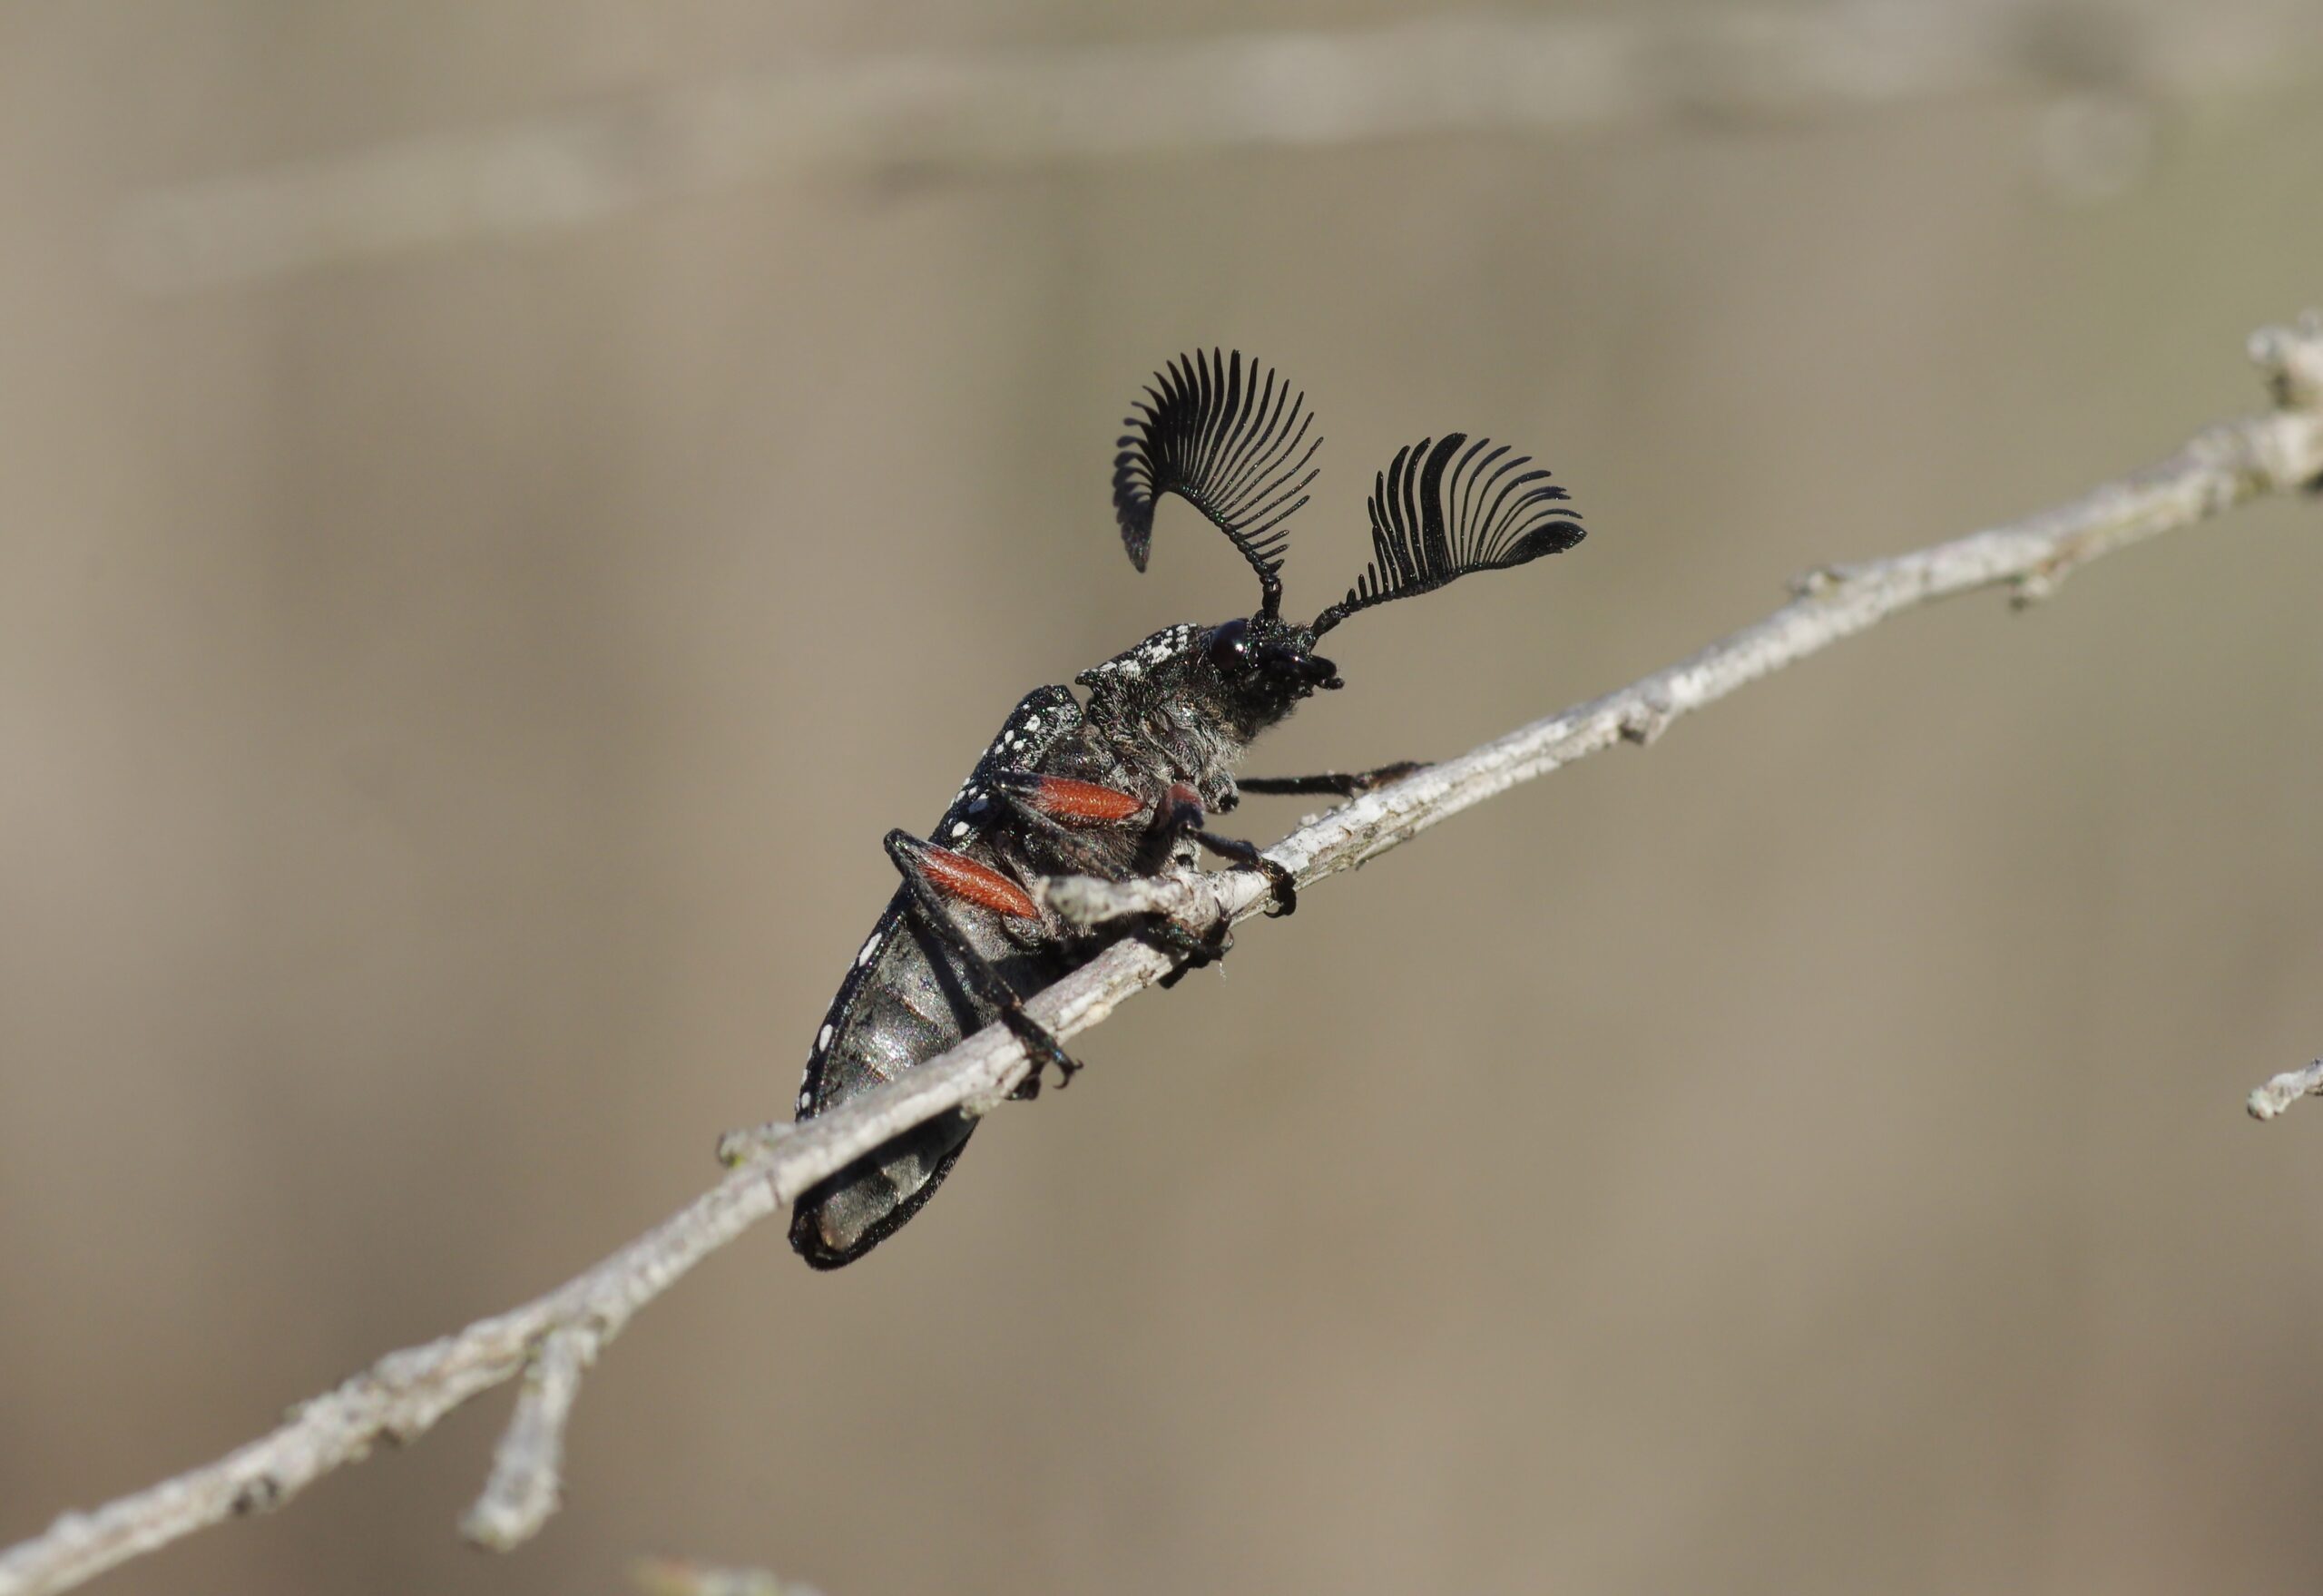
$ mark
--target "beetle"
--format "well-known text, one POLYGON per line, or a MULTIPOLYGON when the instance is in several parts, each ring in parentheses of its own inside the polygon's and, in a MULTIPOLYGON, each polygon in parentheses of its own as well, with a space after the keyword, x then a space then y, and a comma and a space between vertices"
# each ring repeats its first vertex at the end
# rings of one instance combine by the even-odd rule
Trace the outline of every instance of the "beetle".
MULTIPOLYGON (((1157 501, 1176 494, 1221 531, 1254 570, 1260 588, 1257 612, 1213 625, 1171 625, 1074 678, 1085 699, 1062 684, 1037 688, 1017 705, 928 836, 890 830, 884 845, 903 882, 853 960, 813 1043, 796 1108, 803 1122, 933 1058, 995 1020, 1021 1037, 1034 1062, 1018 1095, 1031 1097, 1052 1067, 1063 1085, 1079 1067, 1022 1001, 1081 965, 1122 935, 1146 935, 1199 964, 1224 950, 1165 923, 1077 930, 1042 903, 1039 878, 1072 873, 1120 881, 1156 872, 1190 844, 1269 876, 1275 915, 1297 906, 1290 876, 1248 842, 1210 829, 1243 792, 1355 794, 1421 768, 1408 761, 1359 773, 1237 781, 1233 771, 1251 741, 1316 692, 1343 686, 1335 664, 1314 651, 1319 639, 1358 612, 1572 548, 1584 534, 1563 488, 1507 446, 1455 432, 1401 448, 1376 480, 1368 505, 1373 559, 1345 596, 1302 626, 1283 619, 1281 573, 1290 516, 1309 502, 1318 447, 1306 402, 1271 370, 1214 349, 1170 361, 1126 417, 1112 480, 1116 521, 1133 567, 1146 569, 1157 501)), ((816 1268, 836 1268, 862 1256, 915 1216, 950 1172, 975 1125, 956 1110, 902 1134, 801 1195, 789 1230, 793 1248, 816 1268)))

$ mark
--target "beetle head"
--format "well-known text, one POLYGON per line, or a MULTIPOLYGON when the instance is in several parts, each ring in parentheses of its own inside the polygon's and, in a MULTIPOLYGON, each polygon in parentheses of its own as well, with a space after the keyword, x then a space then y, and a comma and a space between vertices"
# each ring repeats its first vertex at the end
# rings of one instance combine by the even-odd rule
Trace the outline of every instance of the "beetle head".
POLYGON ((1314 652, 1315 633, 1262 612, 1247 620, 1234 619, 1204 632, 1199 642, 1200 666, 1197 681, 1229 718, 1243 725, 1248 736, 1286 717, 1298 703, 1318 690, 1335 690, 1343 685, 1333 661, 1314 652))
POLYGON ((1338 685, 1329 664, 1312 656, 1314 640, 1363 610, 1434 591, 1470 573, 1506 569, 1573 547, 1585 534, 1562 487, 1508 446, 1456 432, 1399 449, 1368 499, 1373 559, 1345 596, 1303 629, 1280 620, 1288 519, 1307 502, 1317 447, 1303 403, 1273 372, 1214 351, 1173 360, 1125 421, 1113 478, 1115 514, 1129 556, 1140 571, 1147 566, 1156 501, 1172 493, 1189 501, 1222 532, 1254 569, 1261 586, 1259 614, 1211 630, 1204 647, 1216 650, 1214 687, 1232 700, 1279 706, 1274 718, 1319 687, 1338 685))

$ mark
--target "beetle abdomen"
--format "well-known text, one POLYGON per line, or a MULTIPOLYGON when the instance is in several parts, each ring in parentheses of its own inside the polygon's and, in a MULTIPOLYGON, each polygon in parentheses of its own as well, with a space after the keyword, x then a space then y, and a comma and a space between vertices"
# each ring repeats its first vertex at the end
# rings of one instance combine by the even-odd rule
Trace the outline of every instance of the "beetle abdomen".
MULTIPOLYGON (((813 1118, 947 1050, 998 1016, 998 1010, 981 994, 957 952, 929 933, 907 887, 895 896, 852 964, 811 1052, 797 1108, 799 1120, 813 1118)), ((816 1268, 837 1268, 860 1256, 910 1219, 940 1185, 974 1128, 973 1118, 950 1112, 900 1136, 803 1195, 790 1227, 793 1248, 816 1268)), ((1030 768, 1080 726, 1079 706, 1066 688, 1041 688, 1020 702, 935 830, 936 841, 949 849, 974 850, 971 868, 999 862, 978 839, 1001 815, 1004 800, 988 784, 993 770, 1030 768)), ((956 902, 949 913, 956 930, 1014 992, 1035 992, 1089 956, 1049 936, 1012 932, 1003 922, 1025 923, 972 896, 956 902)))
MULTIPOLYGON (((968 1021, 934 977, 927 950, 911 932, 906 893, 897 893, 853 964, 811 1053, 797 1111, 800 1121, 820 1114, 948 1047, 965 1034, 968 1021)), ((938 1186, 973 1130, 973 1120, 953 1113, 921 1125, 807 1192, 797 1204, 789 1234, 793 1247, 811 1266, 828 1269, 853 1260, 907 1220, 938 1186)))
MULTIPOLYGON (((908 908, 908 894, 898 894, 866 945, 869 959, 854 966, 809 1070, 798 1112, 801 1121, 818 1115, 936 1056, 991 1022, 998 1011, 977 995, 953 955, 920 928, 908 908)), ((893 1140, 804 1194, 796 1206, 790 1234, 794 1248, 815 1268, 837 1268, 860 1256, 909 1219, 939 1187, 975 1127, 974 1119, 955 1111, 940 1116, 893 1140)), ((1031 950, 1014 946, 992 926, 963 917, 962 928, 1018 991, 1034 991, 1064 974, 1089 955, 1054 946, 1031 950)))

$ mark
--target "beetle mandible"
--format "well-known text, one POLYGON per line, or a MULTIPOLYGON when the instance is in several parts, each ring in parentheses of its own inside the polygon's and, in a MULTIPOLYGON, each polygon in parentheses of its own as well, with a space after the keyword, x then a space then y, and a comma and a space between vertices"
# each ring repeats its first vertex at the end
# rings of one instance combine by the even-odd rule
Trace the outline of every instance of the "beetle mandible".
MULTIPOLYGON (((1232 773, 1250 742, 1316 691, 1342 686, 1335 665, 1314 651, 1318 640, 1356 612, 1573 547, 1584 534, 1562 487, 1508 446, 1456 432, 1399 449, 1367 501, 1374 558, 1347 594, 1304 626, 1283 620, 1281 573, 1289 518, 1308 502, 1318 446, 1304 396, 1240 356, 1214 351, 1173 359, 1147 388, 1119 442, 1112 483, 1115 514, 1132 563, 1145 569, 1157 499, 1175 493, 1222 531, 1256 572, 1261 594, 1256 613, 1214 625, 1173 625, 1074 678, 1086 701, 1063 686, 1043 686, 1021 700, 927 837, 891 830, 885 847, 904 881, 849 967, 811 1049, 796 1110, 801 1122, 927 1061, 997 1019, 1022 1038, 1034 1062, 1019 1095, 1033 1096, 1049 1067, 1066 1082, 1079 1067, 1022 1001, 1085 963, 1123 934, 1148 935, 1201 962, 1222 950, 1167 924, 1077 931, 1029 890, 1038 877, 1075 873, 1119 881, 1158 871, 1188 842, 1269 877, 1277 915, 1297 906, 1289 876, 1248 842, 1211 831, 1209 817, 1234 808, 1240 792, 1356 794, 1420 768, 1409 761, 1357 774, 1239 780, 1232 773)), ((855 1260, 911 1219, 946 1177, 975 1125, 956 1111, 922 1124, 811 1189, 797 1203, 789 1239, 810 1266, 829 1269, 855 1260)))

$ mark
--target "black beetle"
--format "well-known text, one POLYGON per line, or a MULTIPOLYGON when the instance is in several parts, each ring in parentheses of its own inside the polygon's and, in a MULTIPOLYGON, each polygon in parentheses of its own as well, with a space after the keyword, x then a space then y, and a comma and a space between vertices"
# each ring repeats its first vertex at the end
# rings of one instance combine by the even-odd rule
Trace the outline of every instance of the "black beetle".
MULTIPOLYGON (((1020 1094, 1033 1095, 1048 1066, 1067 1081, 1077 1066, 1021 1001, 1081 965, 1123 931, 1075 931, 1027 889, 1037 877, 1074 873, 1119 881, 1158 870, 1188 840, 1270 877, 1278 915, 1296 907, 1290 879, 1250 844, 1207 828, 1243 792, 1353 794, 1419 768, 1407 762, 1358 774, 1236 781, 1232 772, 1250 741, 1316 691, 1342 686, 1334 664, 1313 651, 1319 638, 1357 612, 1573 547, 1584 534, 1563 489, 1507 446, 1455 433, 1399 449, 1368 500, 1374 559, 1346 596, 1303 626, 1280 616, 1287 519, 1307 502, 1317 447, 1303 397, 1235 353, 1173 360, 1127 418, 1112 477, 1115 514, 1132 564, 1144 570, 1157 499, 1176 493, 1228 536, 1258 573, 1261 604, 1251 617, 1170 627, 1076 677, 1086 701, 1063 686, 1043 686, 1021 700, 927 838, 891 830, 885 844, 904 881, 856 956, 818 1033, 796 1107, 803 1121, 946 1051, 996 1019, 1024 1038, 1034 1064, 1020 1094)), ((855 1260, 909 1219, 936 1190, 962 1150, 975 1121, 956 1111, 916 1127, 808 1191, 796 1206, 789 1239, 809 1265, 827 1269, 855 1260)), ((1134 926, 1199 962, 1220 952, 1170 925, 1134 926)))

